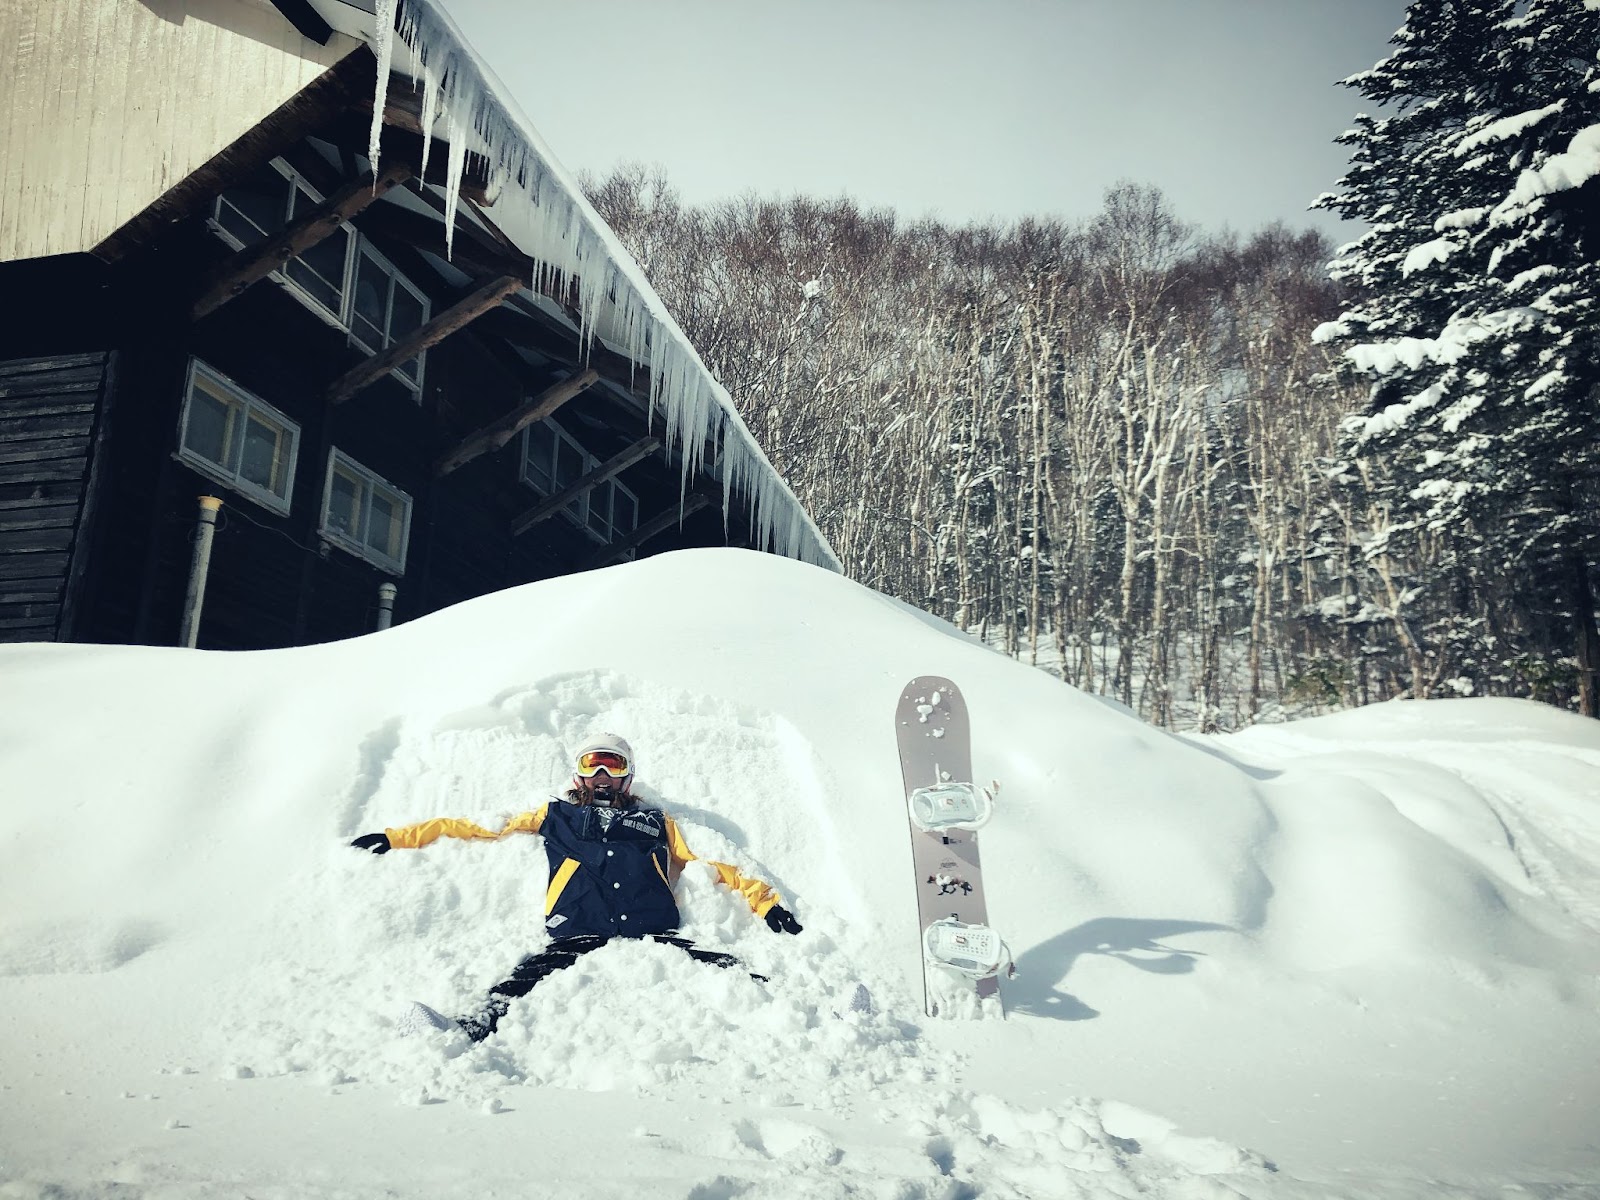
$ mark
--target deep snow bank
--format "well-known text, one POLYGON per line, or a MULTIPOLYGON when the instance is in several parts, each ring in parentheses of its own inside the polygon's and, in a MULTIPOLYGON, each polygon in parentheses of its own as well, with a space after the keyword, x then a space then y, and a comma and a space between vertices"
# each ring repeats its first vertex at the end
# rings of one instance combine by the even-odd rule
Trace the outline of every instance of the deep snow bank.
MULTIPOLYGON (((799 1163, 836 1184, 879 1174, 921 1196, 963 1179, 996 1195, 1042 1195, 1185 1180, 1270 1178, 1261 1159, 1084 1092, 1176 1115, 1188 1131, 1262 1145, 1285 1087, 1313 1091, 1357 1054, 1387 1055, 1404 1120, 1418 1121, 1411 1088, 1479 1040, 1520 1051, 1528 1077, 1597 1044, 1584 1019, 1600 957, 1589 769, 1600 765, 1593 725, 1527 705, 1395 706, 1225 739, 1178 739, 978 646, 949 627, 823 571, 764 555, 702 550, 512 590, 355 642, 253 655, 51 645, 0 649, 0 841, 10 852, 0 884, 0 995, 42 1041, 80 1039, 97 1060, 238 1081, 293 1072, 318 1084, 562 1125, 558 1088, 617 1093, 621 1102, 813 1113, 798 1127, 743 1114, 676 1141, 774 1180, 799 1163), (626 733, 640 755, 641 793, 678 815, 695 850, 773 881, 807 924, 802 938, 778 938, 694 873, 680 885, 688 936, 734 952, 773 983, 701 967, 663 946, 618 944, 540 986, 484 1047, 395 1041, 392 1021, 409 998, 461 1009, 540 941, 545 856, 533 837, 374 857, 346 848, 354 834, 443 814, 493 823, 540 802, 563 779, 569 750, 597 727, 626 733), (983 836, 992 916, 1019 955, 1008 1023, 957 1027, 922 1018, 908 849, 891 720, 900 687, 916 674, 946 674, 961 683, 973 715, 976 774, 1003 781, 1000 812, 983 836), (1436 1022, 1440 1010, 1476 1014, 1465 1044, 1436 1022), (1523 730, 1495 755, 1479 735, 1486 726, 1523 730), (876 1012, 847 1013, 856 983, 872 991, 876 1012), (1534 1021, 1549 1041, 1510 1045, 1534 1021), (1484 774, 1469 780, 1456 767, 1476 753, 1484 774)), ((1317 1150, 1326 1116, 1309 1112, 1272 1152, 1317 1150)), ((27 1160, 50 1163, 49 1134, 38 1131, 27 1160)), ((632 1147, 615 1164, 633 1171, 649 1148, 632 1147)), ((1482 1131, 1456 1119, 1465 1147, 1482 1131)))

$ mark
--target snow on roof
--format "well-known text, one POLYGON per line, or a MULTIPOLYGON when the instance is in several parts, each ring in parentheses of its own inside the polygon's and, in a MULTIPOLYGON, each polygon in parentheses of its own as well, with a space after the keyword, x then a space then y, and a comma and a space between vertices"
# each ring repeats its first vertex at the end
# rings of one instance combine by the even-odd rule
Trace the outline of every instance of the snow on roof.
POLYGON ((375 0, 375 13, 347 0, 318 0, 318 9, 333 27, 367 40, 379 62, 369 157, 378 168, 378 136, 391 72, 408 73, 422 91, 425 162, 436 125, 448 146, 446 209, 447 239, 453 234, 455 210, 468 150, 487 159, 497 224, 542 270, 531 283, 563 295, 576 283, 583 341, 595 336, 649 370, 650 412, 662 416, 667 446, 681 449, 684 488, 711 454, 710 470, 721 478, 725 514, 738 492, 748 497, 752 527, 759 548, 837 570, 843 569, 830 545, 762 451, 725 390, 713 376, 627 250, 586 199, 575 179, 557 160, 506 87, 471 46, 437 0, 375 0))

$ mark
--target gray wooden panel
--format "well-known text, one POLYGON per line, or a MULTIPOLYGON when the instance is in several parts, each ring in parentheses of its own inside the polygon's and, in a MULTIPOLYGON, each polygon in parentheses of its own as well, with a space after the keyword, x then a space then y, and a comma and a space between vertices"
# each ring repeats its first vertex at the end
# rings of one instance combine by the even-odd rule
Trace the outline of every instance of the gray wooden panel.
POLYGON ((12 643, 50 641, 54 639, 55 621, 39 622, 29 620, 12 623, 8 622, 0 622, 0 642, 12 643))
POLYGON ((0 506, 6 510, 0 513, 0 527, 13 530, 74 527, 78 519, 79 507, 76 503, 66 504, 56 504, 41 501, 26 505, 0 506))
POLYGON ((32 438, 25 441, 10 442, 0 439, 0 464, 15 463, 42 463, 68 459, 75 459, 86 465, 90 438, 86 436, 59 436, 55 438, 32 438))
POLYGON ((10 418, 19 420, 37 417, 49 417, 61 419, 91 420, 97 408, 97 395, 93 392, 55 396, 40 396, 30 395, 7 400, 0 400, 0 409, 10 418))
POLYGON ((50 551, 65 551, 71 548, 74 527, 34 529, 16 529, 0 525, 0 554, 23 554, 50 551))
POLYGON ((66 591, 90 476, 90 457, 101 395, 110 359, 104 352, 31 358, 0 363, 0 640, 53 640, 60 635, 66 591))
MULTIPOLYGON (((48 579, 58 580, 67 568, 69 556, 66 552, 0 555, 0 585, 15 581, 28 581, 31 586, 48 579)), ((6 587, 0 587, 0 594, 4 594, 6 587)))
POLYGON ((41 414, 20 414, 7 405, 0 404, 0 442, 21 442, 31 440, 73 435, 86 436, 86 429, 93 417, 95 407, 92 403, 77 407, 76 411, 41 414))
POLYGON ((0 463, 0 485, 15 483, 28 484, 40 484, 54 482, 69 482, 82 483, 84 474, 84 462, 79 458, 45 461, 35 461, 11 463, 0 463))
POLYGON ((38 356, 0 361, 0 380, 7 380, 27 375, 76 369, 88 364, 104 363, 106 352, 95 351, 79 353, 38 356))
POLYGON ((0 603, 0 627, 19 628, 48 623, 53 624, 59 616, 59 601, 52 598, 46 600, 23 603, 0 603))

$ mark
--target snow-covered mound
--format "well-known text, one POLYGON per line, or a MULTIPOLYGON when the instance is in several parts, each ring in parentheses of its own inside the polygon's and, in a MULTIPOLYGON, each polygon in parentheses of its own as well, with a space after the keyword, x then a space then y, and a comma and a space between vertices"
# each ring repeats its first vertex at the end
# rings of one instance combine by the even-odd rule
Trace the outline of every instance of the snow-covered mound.
POLYGON ((0 1195, 350 1195, 816 1196, 1435 1195, 1439 1184, 1486 1197, 1511 1184, 1576 1195, 1599 1183, 1600 725, 1527 703, 1490 701, 1397 704, 1220 739, 1176 738, 978 645, 944 624, 824 571, 762 554, 698 550, 512 590, 353 642, 251 655, 53 645, 0 650, 0 1007, 13 1017, 0 1049, 0 1195), (653 944, 615 943, 535 988, 488 1042, 393 1036, 408 1000, 461 1012, 543 940, 544 851, 532 836, 372 856, 347 847, 354 835, 439 815, 496 826, 561 785, 571 748, 598 728, 624 732, 640 755, 640 794, 677 815, 693 849, 773 882, 806 929, 781 938, 694 871, 679 883, 687 937, 739 956, 766 984, 653 944), (923 1017, 909 848, 891 718, 901 686, 920 673, 960 682, 973 716, 975 773, 1003 783, 997 817, 982 833, 990 914, 1018 956, 1005 1022, 936 1022, 923 1017), (871 1012, 850 1010, 858 983, 871 994, 871 1012))

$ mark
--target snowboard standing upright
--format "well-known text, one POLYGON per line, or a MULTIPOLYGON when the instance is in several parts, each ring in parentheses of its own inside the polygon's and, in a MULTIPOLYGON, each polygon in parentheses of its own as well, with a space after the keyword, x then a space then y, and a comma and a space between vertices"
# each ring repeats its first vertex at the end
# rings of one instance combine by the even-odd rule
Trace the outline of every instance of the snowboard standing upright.
POLYGON ((1003 943, 988 924, 976 828, 987 818, 991 797, 972 783, 970 729, 965 701, 951 680, 926 675, 912 680, 903 691, 896 712, 897 736, 912 843, 925 983, 925 1008, 929 1016, 938 1016, 939 994, 948 992, 951 980, 968 980, 980 1000, 999 995, 998 973, 1008 960, 1003 943))

